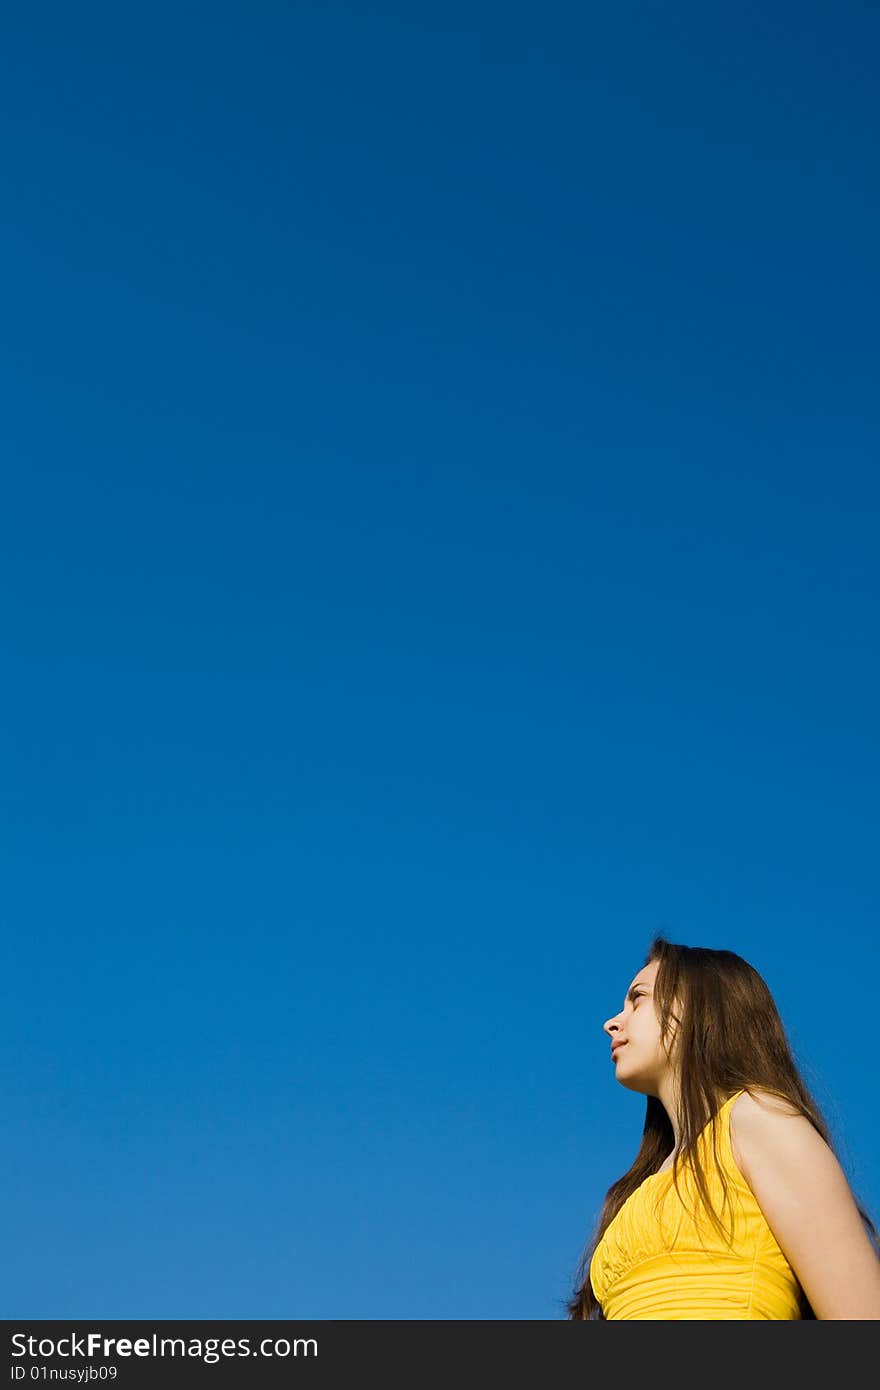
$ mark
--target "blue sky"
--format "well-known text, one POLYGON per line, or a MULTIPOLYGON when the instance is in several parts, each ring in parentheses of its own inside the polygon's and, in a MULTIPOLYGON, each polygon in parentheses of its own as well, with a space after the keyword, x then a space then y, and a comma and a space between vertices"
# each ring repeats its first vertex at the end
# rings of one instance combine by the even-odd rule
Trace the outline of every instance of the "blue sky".
POLYGON ((876 55, 880 17, 869 5, 338 4, 46 6, 5 15, 0 61, 4 129, 4 490, 3 987, 5 1253, 0 1298, 4 1318, 556 1318, 604 1194, 638 1149, 645 1101, 615 1085, 604 1032, 656 929, 683 943, 735 949, 764 974, 855 1190, 880 1224, 876 1066, 878 691, 876 55))

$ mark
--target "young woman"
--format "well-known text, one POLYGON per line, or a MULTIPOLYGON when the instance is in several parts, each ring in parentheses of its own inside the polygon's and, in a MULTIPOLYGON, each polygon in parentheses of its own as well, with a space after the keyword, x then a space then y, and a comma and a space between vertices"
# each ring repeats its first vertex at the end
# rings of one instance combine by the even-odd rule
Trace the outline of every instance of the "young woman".
POLYGON ((737 1320, 769 1319, 880 1320, 880 1237, 868 1214, 856 1201, 830 1143, 829 1132, 795 1065, 776 1005, 763 979, 745 960, 730 951, 681 946, 656 935, 619 1013, 605 1022, 617 1083, 647 1097, 642 1143, 630 1169, 608 1189, 595 1231, 575 1272, 575 1291, 566 1306, 570 1319, 737 1320))

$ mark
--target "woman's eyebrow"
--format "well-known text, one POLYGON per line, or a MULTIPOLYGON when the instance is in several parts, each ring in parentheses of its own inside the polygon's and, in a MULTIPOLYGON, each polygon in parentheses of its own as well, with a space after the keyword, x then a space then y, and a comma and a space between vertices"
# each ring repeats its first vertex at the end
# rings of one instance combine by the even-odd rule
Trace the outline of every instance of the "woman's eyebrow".
POLYGON ((624 1003, 634 998, 635 994, 637 990, 643 990, 650 994, 646 985, 638 982, 631 986, 626 996, 624 1003))

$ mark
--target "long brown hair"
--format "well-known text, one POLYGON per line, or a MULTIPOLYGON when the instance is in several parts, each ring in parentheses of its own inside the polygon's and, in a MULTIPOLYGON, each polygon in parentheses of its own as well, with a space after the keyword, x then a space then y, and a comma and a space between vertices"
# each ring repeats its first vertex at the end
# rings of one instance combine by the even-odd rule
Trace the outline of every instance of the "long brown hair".
MULTIPOLYGON (((673 1164, 673 1180, 677 1192, 679 1167, 687 1162, 694 1176, 699 1196, 715 1228, 730 1242, 713 1207, 696 1142, 711 1121, 714 1150, 714 1118, 724 1101, 741 1089, 757 1087, 787 1101, 810 1122, 834 1152, 827 1124, 801 1077, 773 997, 760 974, 740 956, 730 951, 673 944, 660 934, 652 939, 644 965, 658 961, 653 993, 659 1013, 661 1042, 668 1058, 675 1059, 678 1074, 681 1142, 673 1164)), ((591 1259, 606 1229, 626 1201, 649 1176, 657 1172, 674 1148, 674 1129, 662 1103, 656 1096, 648 1096, 641 1145, 630 1169, 608 1188, 595 1229, 574 1272, 574 1291, 565 1304, 569 1320, 605 1320, 588 1275, 591 1259)), ((867 1211, 855 1201, 872 1243, 880 1254, 880 1237, 867 1211)), ((804 1291, 799 1285, 799 1300, 802 1319, 816 1319, 804 1291)), ((725 1204, 730 1192, 719 1164, 719 1173, 725 1204)))

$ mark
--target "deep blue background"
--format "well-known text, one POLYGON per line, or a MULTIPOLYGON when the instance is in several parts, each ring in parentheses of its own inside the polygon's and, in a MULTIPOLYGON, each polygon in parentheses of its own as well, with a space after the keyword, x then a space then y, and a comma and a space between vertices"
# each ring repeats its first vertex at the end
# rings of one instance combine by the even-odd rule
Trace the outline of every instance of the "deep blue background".
POLYGON ((878 872, 878 353, 877 8, 866 4, 432 3, 177 4, 44 4, 4 13, 0 63, 3 290, 3 857, 4 1231, 0 1305, 4 1318, 556 1318, 604 1193, 638 1148, 645 1101, 615 1085, 601 1023, 617 1009, 656 929, 683 943, 736 949, 765 975, 857 1194, 880 1221, 876 1071, 878 872))

